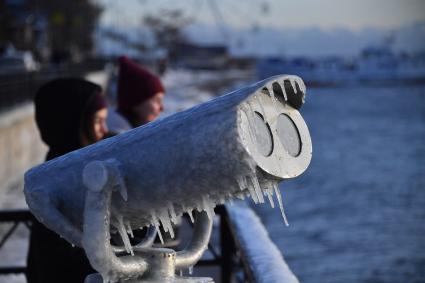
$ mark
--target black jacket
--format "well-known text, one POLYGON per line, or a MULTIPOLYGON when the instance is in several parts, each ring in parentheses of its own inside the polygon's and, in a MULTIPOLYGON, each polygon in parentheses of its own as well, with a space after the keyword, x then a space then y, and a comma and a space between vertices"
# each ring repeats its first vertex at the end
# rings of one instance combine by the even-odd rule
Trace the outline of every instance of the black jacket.
MULTIPOLYGON (((87 105, 92 97, 102 90, 98 85, 79 79, 56 79, 46 84, 39 89, 35 97, 35 106, 36 122, 43 140, 50 148, 46 160, 52 159, 77 149, 81 147, 80 139, 81 129, 87 105)), ((86 276, 96 271, 91 267, 83 249, 71 246, 68 242, 36 220, 31 229, 29 250, 27 260, 27 283, 83 283, 86 276)))

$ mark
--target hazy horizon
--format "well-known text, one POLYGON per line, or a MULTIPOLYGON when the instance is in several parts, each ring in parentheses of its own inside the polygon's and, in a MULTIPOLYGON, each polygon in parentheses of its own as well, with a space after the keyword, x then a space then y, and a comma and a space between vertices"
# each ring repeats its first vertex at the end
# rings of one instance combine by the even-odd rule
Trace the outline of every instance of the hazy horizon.
POLYGON ((163 9, 180 9, 188 16, 194 19, 195 23, 200 25, 219 26, 233 28, 247 28, 255 26, 271 28, 306 28, 313 27, 328 30, 343 28, 355 31, 371 28, 391 30, 420 21, 425 21, 425 0, 376 0, 372 1, 362 0, 355 1, 345 0, 329 0, 313 1, 309 0, 287 1, 272 0, 262 1, 252 0, 241 2, 237 2, 229 0, 184 0, 180 1, 160 0, 128 0, 124 1, 98 0, 95 1, 105 8, 100 21, 101 25, 128 26, 140 25, 142 17, 147 14, 157 13, 163 9))

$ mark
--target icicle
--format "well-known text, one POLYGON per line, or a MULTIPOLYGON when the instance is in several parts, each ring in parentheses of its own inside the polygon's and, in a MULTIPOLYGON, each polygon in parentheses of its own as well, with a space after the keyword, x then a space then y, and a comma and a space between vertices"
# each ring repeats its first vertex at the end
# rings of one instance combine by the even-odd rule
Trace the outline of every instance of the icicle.
POLYGON ((258 180, 255 174, 254 174, 250 176, 252 184, 253 184, 254 190, 258 200, 260 203, 264 203, 264 199, 262 193, 258 180))
POLYGON ((188 270, 189 271, 189 275, 192 275, 193 273, 193 266, 190 266, 188 270))
POLYGON ((116 217, 118 221, 118 231, 121 237, 125 247, 126 252, 132 254, 130 255, 134 255, 134 253, 129 239, 124 225, 123 218, 120 214, 116 217))
POLYGON ((246 179, 244 176, 239 176, 238 175, 237 180, 239 187, 239 189, 242 191, 246 189, 247 188, 247 184, 246 179))
POLYGON ((189 216, 192 223, 194 223, 194 217, 193 219, 192 209, 189 209, 187 212, 187 213, 189 216))
POLYGON ((275 97, 274 93, 273 86, 269 87, 270 90, 269 93, 272 100, 272 103, 274 106, 276 98, 275 97))
POLYGON ((159 217, 165 232, 169 232, 170 235, 173 240, 174 238, 174 231, 169 217, 168 212, 167 210, 163 210, 160 214, 159 217))
POLYGON ((203 204, 203 208, 206 212, 208 216, 209 219, 212 220, 215 214, 213 205, 211 205, 211 203, 208 199, 208 197, 204 196, 202 199, 203 204))
POLYGON ((285 81, 283 81, 281 85, 282 93, 284 100, 287 101, 288 99, 288 94, 286 92, 285 85, 285 81))
POLYGON ((179 274, 182 278, 183 274, 183 270, 180 270, 179 273, 179 274))
POLYGON ((289 224, 286 217, 284 210, 281 194, 278 186, 277 183, 274 183, 273 185, 278 201, 282 216, 284 220, 286 226, 289 226, 289 224))
POLYGON ((126 232, 131 235, 129 236, 132 238, 134 238, 133 232, 131 226, 130 221, 128 220, 125 221, 126 232))
POLYGON ((245 197, 244 193, 240 193, 236 194, 236 197, 239 199, 244 200, 245 198, 245 197))
POLYGON ((294 78, 290 78, 289 80, 293 89, 293 90, 296 94, 297 91, 295 83, 295 79, 294 78))
MULTIPOLYGON (((306 87, 303 80, 300 78, 296 76, 291 76, 287 78, 283 81, 289 80, 290 83, 292 88, 293 88, 294 92, 297 92, 297 84, 299 88, 305 95, 306 91, 306 87)), ((284 81, 283 84, 284 86, 284 81)))
POLYGON ((159 222, 155 214, 156 213, 153 213, 152 218, 152 222, 154 225, 158 234, 160 240, 163 245, 164 245, 164 241, 160 230, 159 223, 159 222))
POLYGON ((198 203, 196 207, 196 210, 199 212, 205 211, 204 210, 202 206, 202 203, 198 203))
POLYGON ((303 93, 305 94, 307 89, 306 88, 304 82, 301 78, 298 78, 297 81, 298 85, 303 93))
POLYGON ((246 183, 245 177, 241 177, 245 180, 247 188, 248 188, 248 193, 247 195, 251 197, 255 204, 259 203, 258 202, 258 200, 257 193, 255 191, 254 185, 251 181, 250 183, 251 183, 250 185, 247 181, 246 183))
POLYGON ((270 203, 271 207, 274 208, 273 193, 271 189, 268 188, 264 190, 265 196, 266 194, 268 198, 270 203))
POLYGON ((175 212, 174 207, 172 203, 168 203, 170 204, 168 206, 171 219, 171 221, 175 224, 177 224, 178 220, 177 222, 177 216, 175 212))
POLYGON ((231 206, 233 206, 234 203, 232 199, 229 199, 228 201, 231 206))
POLYGON ((275 111, 279 111, 278 110, 276 102, 276 98, 274 92, 273 85, 271 85, 267 88, 270 90, 269 92, 272 102, 273 107, 275 111))
POLYGON ((248 185, 248 189, 249 193, 248 194, 253 200, 256 205, 258 202, 258 198, 257 198, 255 190, 253 185, 249 184, 248 185))

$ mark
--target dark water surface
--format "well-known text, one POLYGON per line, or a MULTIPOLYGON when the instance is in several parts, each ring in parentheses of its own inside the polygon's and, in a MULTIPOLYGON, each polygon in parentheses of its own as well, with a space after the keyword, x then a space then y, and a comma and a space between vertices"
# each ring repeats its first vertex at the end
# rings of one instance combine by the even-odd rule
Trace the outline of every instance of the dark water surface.
POLYGON ((425 282, 425 86, 380 86, 368 87, 310 89, 304 107, 301 112, 308 124, 313 142, 313 158, 310 166, 304 174, 293 180, 281 183, 281 188, 290 225, 285 227, 278 210, 272 210, 268 205, 254 206, 267 228, 273 241, 278 245, 289 265, 302 283, 325 282, 334 283, 351 282, 378 283, 389 282, 400 283, 425 282))

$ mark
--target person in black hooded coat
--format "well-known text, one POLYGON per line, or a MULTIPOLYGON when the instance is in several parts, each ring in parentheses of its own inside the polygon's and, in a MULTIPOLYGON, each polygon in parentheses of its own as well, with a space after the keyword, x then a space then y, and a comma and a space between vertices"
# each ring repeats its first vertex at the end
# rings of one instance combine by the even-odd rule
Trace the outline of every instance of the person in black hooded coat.
MULTIPOLYGON (((95 142, 103 138, 107 131, 105 122, 107 113, 106 102, 101 92, 100 86, 81 79, 67 78, 65 79, 58 79, 48 82, 39 89, 35 97, 35 116, 42 140, 50 147, 45 160, 50 160, 95 142)), ((96 272, 91 266, 83 249, 75 247, 36 220, 31 229, 30 242, 27 260, 27 283, 82 283, 87 275, 96 272)))

